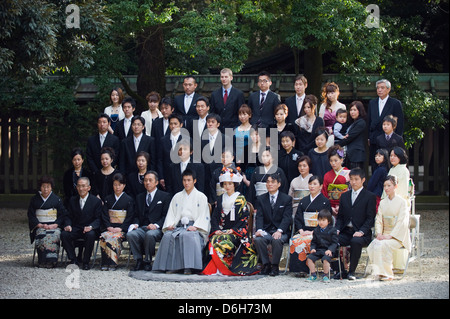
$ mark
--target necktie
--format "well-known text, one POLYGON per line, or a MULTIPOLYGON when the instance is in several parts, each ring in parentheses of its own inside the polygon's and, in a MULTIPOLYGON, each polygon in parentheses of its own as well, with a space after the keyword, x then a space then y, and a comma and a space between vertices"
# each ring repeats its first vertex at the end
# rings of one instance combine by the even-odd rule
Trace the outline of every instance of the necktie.
POLYGON ((80 198, 80 207, 82 211, 84 207, 84 200, 80 198))
POLYGON ((225 90, 224 97, 223 96, 224 106, 226 104, 228 97, 228 90, 225 90))
POLYGON ((272 208, 273 209, 275 205, 275 195, 271 195, 270 198, 271 196, 270 203, 270 204, 272 208))
POLYGON ((261 93, 260 107, 261 109, 265 100, 265 97, 266 93, 261 93))
POLYGON ((390 139, 390 135, 386 135, 386 140, 389 141, 390 139))
POLYGON ((147 206, 150 206, 152 199, 151 198, 151 194, 148 194, 147 197, 147 206))
POLYGON ((353 205, 355 201, 357 196, 357 192, 353 191, 352 194, 352 205, 353 205))
POLYGON ((182 174, 185 170, 187 166, 187 163, 182 162, 180 166, 181 166, 181 172, 182 174))
POLYGON ((101 147, 103 147, 104 139, 105 141, 105 136, 101 135, 100 136, 100 143, 101 147))

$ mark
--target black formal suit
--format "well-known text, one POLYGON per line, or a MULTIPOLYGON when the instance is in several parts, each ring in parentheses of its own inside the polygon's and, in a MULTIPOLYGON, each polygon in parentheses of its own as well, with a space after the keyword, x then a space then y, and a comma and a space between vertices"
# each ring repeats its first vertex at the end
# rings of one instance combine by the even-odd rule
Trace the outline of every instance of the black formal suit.
POLYGON ((387 150, 388 150, 389 154, 393 147, 397 146, 402 148, 405 149, 405 144, 403 138, 399 135, 394 132, 393 132, 389 140, 388 141, 385 134, 383 134, 378 136, 376 141, 377 149, 383 148, 387 150))
POLYGON ((162 236, 162 227, 164 223, 170 203, 171 198, 170 194, 157 189, 149 205, 147 203, 147 198, 148 192, 146 191, 137 195, 135 203, 136 211, 133 223, 139 225, 137 229, 127 233, 127 239, 130 245, 130 248, 134 258, 138 263, 143 260, 143 251, 145 255, 145 262, 151 263, 152 257, 155 253, 156 242, 161 240, 162 236), (156 229, 150 229, 146 227, 150 224, 154 224, 160 227, 156 229))
MULTIPOLYGON (((167 192, 173 196, 184 189, 183 182, 182 183, 181 163, 172 163, 170 165, 169 174, 166 178, 166 188, 167 192)), ((193 163, 189 162, 185 169, 189 169, 196 172, 196 179, 195 188, 201 192, 205 193, 205 169, 203 163, 193 163)))
POLYGON ((142 226, 146 226, 150 224, 157 224, 161 228, 162 228, 170 204, 171 198, 170 194, 166 192, 157 189, 151 202, 149 206, 147 204, 147 191, 141 193, 136 196, 135 205, 136 211, 133 223, 142 226))
MULTIPOLYGON (((173 163, 170 156, 172 149, 171 133, 163 137, 160 141, 157 146, 157 171, 159 175, 159 179, 166 179, 165 177, 166 173, 169 177, 170 164, 173 163)), ((183 136, 180 134, 176 142, 180 142, 183 136)))
POLYGON ((210 107, 211 113, 214 113, 220 115, 222 121, 221 122, 220 130, 224 133, 226 128, 234 128, 240 124, 239 120, 238 113, 240 106, 245 103, 244 93, 240 90, 232 86, 229 92, 229 94, 225 105, 223 98, 224 91, 223 86, 212 92, 210 98, 210 107))
POLYGON ((196 117, 189 120, 187 122, 185 127, 189 133, 190 136, 193 141, 200 141, 200 145, 201 145, 201 141, 203 134, 207 129, 206 120, 203 126, 202 133, 202 134, 199 133, 198 124, 199 118, 197 115, 196 117))
POLYGON ((127 175, 127 180, 126 178, 127 183, 125 188, 125 192, 134 199, 136 199, 136 196, 141 193, 146 191, 143 181, 144 177, 144 175, 139 175, 138 171, 133 171, 127 175))
POLYGON ((362 163, 366 160, 365 147, 367 139, 366 132, 366 121, 361 118, 355 121, 349 128, 348 133, 348 138, 340 140, 336 143, 342 146, 347 146, 347 161, 354 163, 362 163))
POLYGON ((112 165, 113 167, 118 164, 118 159, 120 155, 120 141, 118 137, 113 135, 114 134, 107 133, 106 137, 104 141, 103 146, 100 145, 100 138, 98 133, 97 133, 89 137, 87 144, 86 151, 86 156, 88 163, 89 168, 92 173, 98 172, 102 167, 100 159, 101 155, 101 149, 104 147, 110 147, 114 149, 115 155, 112 165))
POLYGON ((175 96, 174 101, 174 113, 176 113, 182 115, 184 123, 183 124, 185 127, 188 120, 197 116, 196 105, 197 100, 202 96, 198 93, 194 93, 191 104, 188 110, 188 112, 187 113, 185 109, 184 102, 185 94, 183 94, 175 96))
POLYGON ((167 124, 167 128, 164 132, 164 118, 162 117, 154 120, 152 124, 151 135, 153 137, 154 137, 156 142, 159 142, 161 138, 165 136, 170 134, 169 124, 168 126, 167 124))
POLYGON ((379 98, 373 99, 369 101, 368 111, 367 115, 368 131, 368 137, 370 141, 370 155, 369 159, 372 166, 372 172, 376 168, 376 164, 374 158, 376 150, 376 140, 378 136, 384 134, 382 129, 382 125, 384 117, 388 115, 392 115, 397 118, 397 126, 394 132, 401 136, 403 135, 404 125, 404 115, 402 107, 402 103, 398 100, 394 98, 388 97, 381 114, 381 116, 379 112, 379 98))
POLYGON ((349 272, 354 273, 358 264, 362 248, 370 243, 372 238, 372 233, 371 229, 374 225, 376 210, 376 195, 364 188, 360 192, 353 204, 352 203, 352 192, 351 190, 342 194, 339 203, 339 210, 335 227, 339 232, 339 242, 341 246, 346 246, 350 245, 350 261, 349 272), (354 232, 363 232, 363 237, 353 237, 354 232), (348 227, 351 222, 352 227, 348 227))
POLYGON ((136 151, 134 140, 134 136, 133 134, 128 137, 121 142, 121 146, 119 166, 121 173, 127 175, 134 171, 138 170, 136 163, 136 154, 142 151, 147 152, 150 156, 150 163, 148 163, 148 169, 155 170, 157 165, 156 150, 156 144, 154 138, 143 133, 142 133, 139 145, 136 151))
POLYGON ((71 197, 77 195, 78 193, 76 186, 78 181, 79 177, 85 177, 89 178, 91 185, 94 183, 93 176, 93 175, 88 169, 84 168, 82 168, 79 176, 74 172, 74 168, 72 167, 65 171, 63 178, 64 201, 64 204, 67 208, 71 197))
POLYGON ((266 193, 257 197, 255 208, 257 212, 256 215, 256 230, 262 230, 266 232, 266 235, 259 237, 254 237, 255 245, 262 262, 265 265, 270 263, 267 248, 268 243, 272 244, 272 259, 271 264, 278 265, 281 258, 284 243, 288 241, 289 232, 292 222, 292 197, 279 191, 275 204, 273 209, 270 203, 270 194, 266 193), (282 229, 282 237, 277 240, 273 239, 272 235, 279 229, 282 229))
POLYGON ((74 241, 78 239, 84 239, 83 247, 84 249, 84 254, 82 258, 83 264, 88 264, 92 253, 95 241, 99 237, 100 221, 102 210, 102 201, 92 194, 89 194, 85 202, 83 209, 81 209, 80 202, 80 196, 78 195, 72 196, 69 201, 68 207, 68 214, 65 219, 65 226, 71 226, 73 231, 62 231, 61 238, 63 246, 66 251, 69 260, 75 260, 75 248, 74 241), (85 227, 92 226, 92 230, 88 232, 83 233, 85 227))
POLYGON ((251 120, 251 124, 258 124, 258 126, 263 128, 267 128, 274 123, 274 111, 276 106, 280 104, 280 99, 279 95, 269 90, 266 95, 262 107, 260 103, 261 99, 260 90, 249 95, 248 104, 251 109, 253 114, 251 120))
MULTIPOLYGON (((114 135, 118 137, 120 141, 132 135, 133 133, 131 129, 131 123, 126 133, 125 128, 125 119, 121 119, 117 124, 114 131, 114 135)), ((144 133, 145 135, 145 132, 144 133)))
MULTIPOLYGON (((297 107, 297 95, 293 95, 295 96, 288 97, 285 101, 285 103, 288 108, 288 115, 285 122, 295 124, 295 120, 304 114, 303 109, 304 99, 303 97, 303 102, 301 107, 300 112, 298 112, 297 107)), ((306 97, 306 95, 303 96, 306 97)))
MULTIPOLYGON (((218 168, 223 166, 221 159, 221 155, 224 150, 226 145, 231 145, 232 150, 232 139, 231 141, 223 134, 219 131, 214 141, 214 145, 211 152, 210 148, 209 131, 205 130, 203 134, 203 138, 201 142, 202 158, 202 162, 205 167, 205 180, 208 185, 212 177, 212 173, 218 168)), ((210 202, 211 204, 212 196, 209 186, 205 187, 205 194, 210 202)), ((197 161, 197 159, 194 155, 194 161, 197 161)))

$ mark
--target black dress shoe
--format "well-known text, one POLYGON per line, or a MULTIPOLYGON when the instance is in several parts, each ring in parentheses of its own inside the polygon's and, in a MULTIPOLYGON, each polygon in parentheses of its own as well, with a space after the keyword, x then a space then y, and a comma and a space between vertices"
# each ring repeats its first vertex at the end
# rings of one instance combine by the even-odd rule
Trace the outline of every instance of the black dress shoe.
POLYGON ((142 259, 138 259, 136 262, 136 264, 134 268, 133 267, 133 271, 138 271, 144 269, 144 264, 142 259))
POLYGON ((263 267, 263 268, 260 273, 262 275, 266 275, 266 276, 270 274, 271 270, 271 265, 269 264, 265 264, 263 267))
POLYGON ((83 270, 90 270, 90 267, 88 263, 83 263, 83 270))
POLYGON ((333 277, 333 279, 339 280, 340 279, 347 279, 348 274, 347 271, 343 271, 341 272, 337 272, 333 277))
POLYGON ((278 276, 279 274, 279 269, 278 265, 272 265, 271 268, 271 270, 269 274, 271 276, 278 276))
POLYGON ((150 262, 145 262, 144 266, 144 270, 147 271, 151 271, 152 269, 152 263, 150 262))

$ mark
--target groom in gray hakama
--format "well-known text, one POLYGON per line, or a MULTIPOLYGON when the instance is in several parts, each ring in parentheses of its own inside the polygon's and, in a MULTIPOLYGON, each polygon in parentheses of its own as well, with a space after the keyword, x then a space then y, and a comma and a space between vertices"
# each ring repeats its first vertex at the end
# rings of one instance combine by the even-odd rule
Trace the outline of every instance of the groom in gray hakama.
POLYGON ((153 271, 165 271, 171 273, 183 270, 185 274, 189 274, 193 271, 200 271, 203 269, 202 256, 202 251, 206 244, 210 228, 210 213, 207 198, 203 193, 197 190, 194 186, 196 179, 195 172, 187 168, 182 175, 184 190, 176 194, 171 201, 163 227, 164 236, 161 241, 153 266, 153 271))

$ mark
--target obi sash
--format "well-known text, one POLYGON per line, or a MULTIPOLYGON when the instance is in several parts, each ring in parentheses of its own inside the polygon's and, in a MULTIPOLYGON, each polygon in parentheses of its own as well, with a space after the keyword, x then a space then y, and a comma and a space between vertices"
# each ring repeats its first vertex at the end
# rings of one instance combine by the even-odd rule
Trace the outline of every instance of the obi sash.
POLYGON ((109 213, 110 223, 118 224, 122 224, 126 218, 127 212, 126 210, 116 210, 110 209, 108 213, 109 213))
POLYGON ((390 234, 392 231, 395 225, 397 218, 396 216, 382 216, 383 222, 383 234, 390 234))
POLYGON ((305 212, 303 213, 305 226, 310 227, 317 227, 318 225, 318 213, 317 211, 315 212, 305 212))
POLYGON ((266 183, 264 182, 256 182, 255 185, 256 196, 259 196, 264 194, 268 192, 267 190, 266 183))
POLYGON ((37 209, 36 212, 36 216, 39 222, 42 223, 46 223, 55 222, 57 217, 57 210, 54 208, 50 208, 52 209, 37 209))
POLYGON ((309 195, 310 195, 310 193, 309 189, 295 189, 293 195, 293 204, 299 203, 303 198, 309 195))

